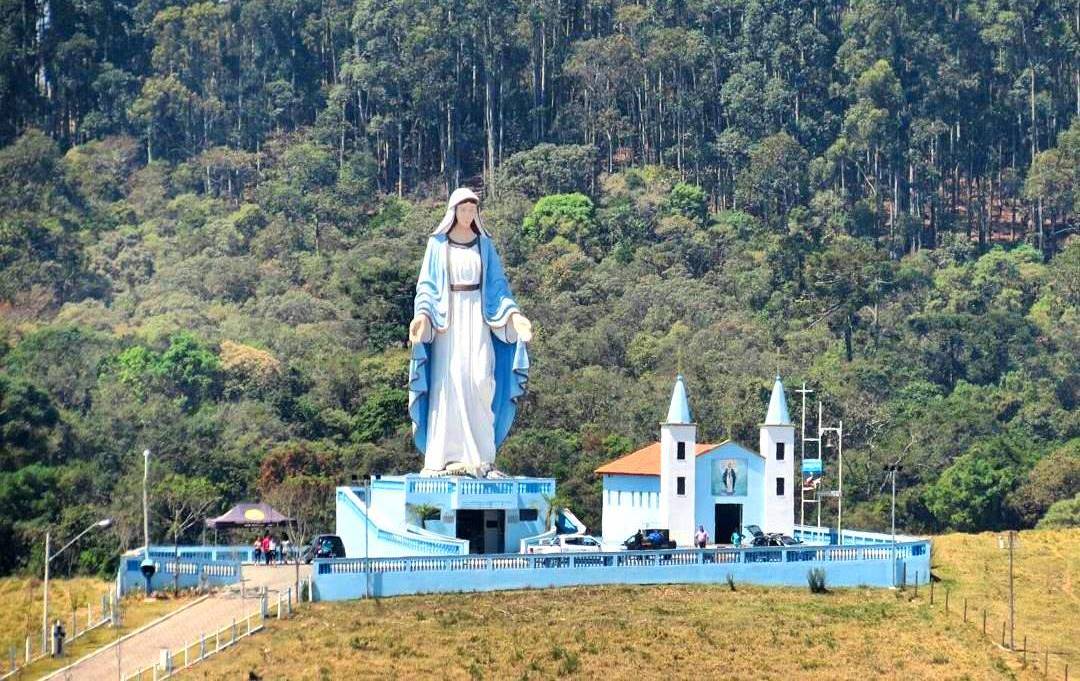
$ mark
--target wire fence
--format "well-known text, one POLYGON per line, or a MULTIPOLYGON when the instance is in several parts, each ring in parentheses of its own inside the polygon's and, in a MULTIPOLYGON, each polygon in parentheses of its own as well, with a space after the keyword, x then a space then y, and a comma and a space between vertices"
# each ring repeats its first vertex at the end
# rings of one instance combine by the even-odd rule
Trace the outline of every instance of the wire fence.
MULTIPOLYGON (((65 630, 63 643, 65 647, 90 632, 104 625, 119 621, 119 602, 115 588, 101 594, 101 603, 95 610, 94 603, 87 602, 84 608, 74 608, 70 614, 70 619, 57 613, 49 619, 67 620, 66 624, 70 624, 70 628, 65 630)), ((48 633, 44 632, 39 635, 29 635, 19 644, 9 643, 3 665, 7 669, 0 674, 0 681, 13 676, 35 662, 55 653, 56 643, 52 635, 52 624, 50 623, 48 633)))
POLYGON ((271 602, 265 589, 259 600, 258 608, 220 628, 205 632, 194 639, 182 641, 176 646, 162 650, 159 660, 123 677, 124 681, 155 681, 168 678, 172 675, 193 666, 234 645, 244 638, 262 630, 268 618, 282 619, 292 616, 294 601, 298 604, 302 599, 298 597, 310 593, 310 580, 302 580, 299 596, 291 586, 277 593, 275 602, 271 602))
MULTIPOLYGON (((1001 619, 999 628, 997 616, 989 616, 993 599, 978 602, 967 597, 953 597, 949 588, 936 588, 932 579, 928 586, 923 587, 924 596, 928 590, 929 605, 942 608, 947 616, 954 616, 961 619, 963 623, 980 629, 981 633, 1001 648, 1014 654, 1025 670, 1029 670, 1046 678, 1069 680, 1071 671, 1076 679, 1076 667, 1072 651, 1054 650, 1048 645, 1038 645, 1035 638, 1014 629, 1010 632, 1008 618, 1001 619)), ((920 594, 917 583, 914 589, 915 598, 920 594)))

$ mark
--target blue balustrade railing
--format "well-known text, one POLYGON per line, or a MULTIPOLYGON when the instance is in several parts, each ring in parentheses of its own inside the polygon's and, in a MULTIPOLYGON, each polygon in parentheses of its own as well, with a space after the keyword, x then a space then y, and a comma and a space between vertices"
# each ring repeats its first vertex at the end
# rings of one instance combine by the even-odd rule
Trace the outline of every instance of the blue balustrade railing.
MULTIPOLYGON (((186 555, 183 550, 197 547, 180 547, 181 552, 178 559, 171 550, 167 556, 151 547, 149 555, 155 566, 155 573, 151 580, 151 590, 171 589, 175 586, 181 589, 200 588, 232 584, 240 581, 242 574, 242 568, 240 560, 209 560, 198 556, 186 555)), ((145 588, 145 579, 141 571, 144 554, 141 549, 122 557, 118 568, 117 583, 118 592, 122 595, 130 591, 145 588)))
POLYGON ((851 545, 799 545, 790 547, 689 549, 549 554, 512 554, 316 560, 314 574, 316 597, 325 600, 452 591, 477 591, 613 583, 683 583, 724 581, 729 575, 740 581, 765 584, 805 585, 807 572, 812 566, 825 568, 829 583, 835 586, 894 586, 900 581, 925 583, 929 578, 929 540, 923 539, 886 546, 879 544, 851 545))

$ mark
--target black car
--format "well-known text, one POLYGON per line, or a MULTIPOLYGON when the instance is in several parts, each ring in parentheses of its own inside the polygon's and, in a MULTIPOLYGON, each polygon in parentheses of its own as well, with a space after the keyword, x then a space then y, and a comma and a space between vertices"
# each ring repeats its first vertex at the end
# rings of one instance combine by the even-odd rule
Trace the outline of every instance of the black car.
POLYGON ((802 544, 802 541, 780 533, 764 533, 758 525, 747 525, 746 530, 751 534, 750 546, 755 547, 781 547, 802 544))
POLYGON ((346 557, 345 549, 342 541, 339 536, 326 534, 327 535, 317 535, 309 546, 305 548, 303 555, 304 563, 310 563, 316 558, 342 558, 346 557))
POLYGON ((645 550, 672 549, 676 548, 676 542, 670 538, 668 529, 642 529, 622 543, 627 550, 645 550))

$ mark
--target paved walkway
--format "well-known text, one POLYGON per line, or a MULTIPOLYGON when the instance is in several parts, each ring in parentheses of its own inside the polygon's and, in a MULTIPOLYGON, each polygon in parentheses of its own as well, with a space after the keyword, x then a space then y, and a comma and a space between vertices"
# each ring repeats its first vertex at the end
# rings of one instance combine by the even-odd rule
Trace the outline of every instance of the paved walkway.
MULTIPOLYGON (((211 634, 237 620, 239 629, 245 616, 259 609, 257 590, 265 585, 270 593, 269 601, 270 611, 274 613, 277 593, 295 584, 295 566, 245 566, 243 570, 244 588, 237 586, 219 592, 200 602, 145 629, 123 641, 106 646, 69 669, 52 677, 56 679, 87 680, 120 679, 159 660, 161 648, 168 647, 176 651, 186 641, 197 641, 201 634, 211 634)), ((309 566, 301 566, 301 577, 306 578, 310 573, 309 566)))

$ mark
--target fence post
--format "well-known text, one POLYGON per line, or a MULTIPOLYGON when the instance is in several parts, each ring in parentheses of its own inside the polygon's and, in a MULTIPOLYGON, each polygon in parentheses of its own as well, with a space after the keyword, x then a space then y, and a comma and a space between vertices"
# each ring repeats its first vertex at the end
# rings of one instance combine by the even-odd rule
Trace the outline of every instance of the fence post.
POLYGON ((1003 648, 1005 645, 1006 622, 1003 619, 1002 626, 1002 635, 1001 644, 1003 648))
POLYGON ((279 591, 277 596, 276 619, 280 620, 282 616, 282 595, 280 591, 279 591))
POLYGON ((289 586, 286 591, 287 616, 291 617, 292 611, 292 588, 293 587, 289 586))
POLYGON ((184 647, 184 668, 189 667, 189 643, 185 638, 184 647))
POLYGON ((204 659, 206 655, 205 636, 205 632, 200 634, 200 638, 199 659, 200 661, 204 659))
POLYGON ((232 630, 231 628, 232 634, 232 643, 235 643, 237 634, 236 623, 235 616, 232 620, 232 630))
POLYGON ((215 652, 220 651, 220 630, 219 630, 215 632, 215 652))
POLYGON ((25 663, 29 664, 31 657, 31 650, 32 644, 30 636, 27 636, 25 644, 25 663))
POLYGON ((260 596, 260 607, 261 623, 263 623, 268 613, 268 606, 267 597, 265 593, 260 596))
POLYGON ((987 613, 984 607, 982 614, 982 631, 983 635, 986 635, 986 629, 987 613))
POLYGON ((17 655, 16 648, 13 644, 9 649, 10 655, 10 668, 12 672, 16 669, 17 661, 17 655))
POLYGON ((963 619, 964 623, 967 623, 967 598, 965 597, 963 603, 964 601, 963 619))
POLYGON ((932 606, 934 603, 934 583, 932 579, 931 578, 930 585, 930 598, 929 602, 932 606))

